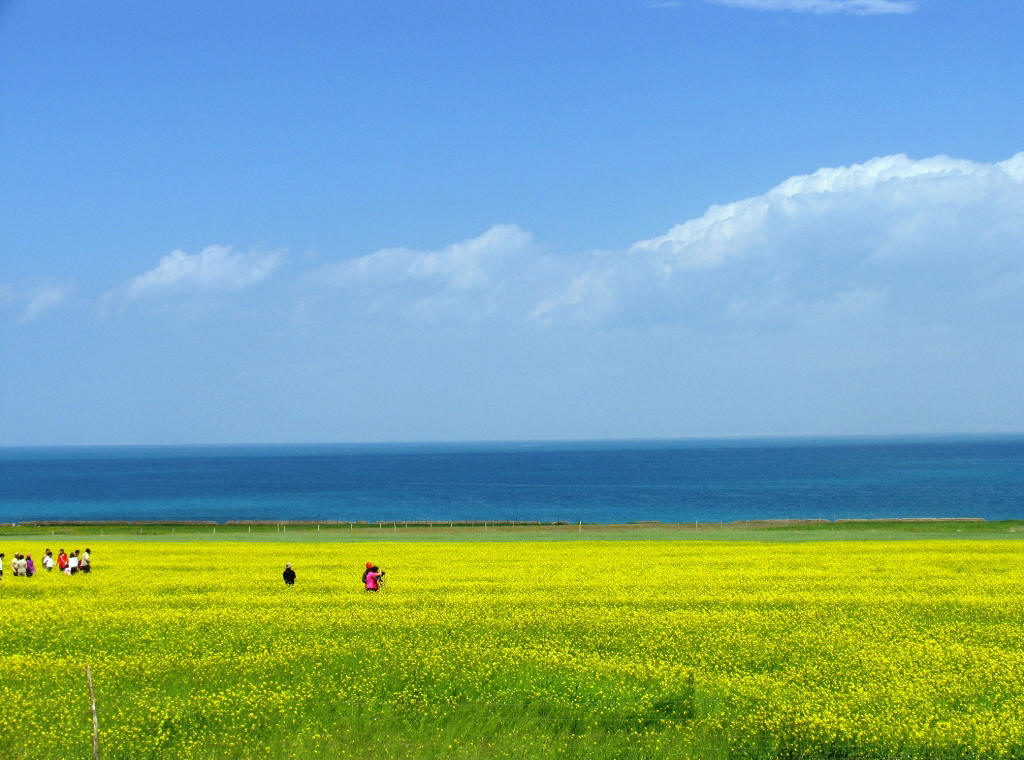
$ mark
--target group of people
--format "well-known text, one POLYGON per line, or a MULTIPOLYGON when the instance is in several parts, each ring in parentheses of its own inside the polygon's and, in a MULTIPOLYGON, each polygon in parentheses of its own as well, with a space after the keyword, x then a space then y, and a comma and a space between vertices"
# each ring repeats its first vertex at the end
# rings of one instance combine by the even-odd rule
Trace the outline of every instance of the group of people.
MULTIPOLYGON (((366 562, 366 568, 362 575, 362 581, 365 591, 370 592, 378 592, 384 580, 384 572, 377 566, 370 562, 366 562)), ((286 585, 291 586, 295 584, 296 574, 290 563, 287 563, 283 572, 283 579, 286 585)))
MULTIPOLYGON (((55 559, 51 550, 47 548, 42 559, 42 565, 46 572, 51 572, 55 569, 70 576, 80 572, 88 574, 91 570, 91 551, 88 547, 82 552, 76 549, 68 555, 62 547, 55 559)), ((15 553, 10 563, 12 575, 18 577, 30 577, 36 574, 37 570, 35 563, 31 555, 15 553)), ((5 554, 0 551, 0 579, 2 579, 4 570, 5 554)))

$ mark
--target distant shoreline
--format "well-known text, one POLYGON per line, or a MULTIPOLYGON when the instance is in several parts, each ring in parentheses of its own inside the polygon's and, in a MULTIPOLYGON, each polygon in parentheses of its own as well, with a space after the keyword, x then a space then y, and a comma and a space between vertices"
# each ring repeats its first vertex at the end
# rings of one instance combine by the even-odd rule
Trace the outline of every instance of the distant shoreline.
POLYGON ((150 526, 178 527, 201 526, 213 527, 282 526, 310 529, 319 526, 334 528, 350 526, 361 529, 400 526, 413 528, 454 527, 521 527, 528 528, 569 526, 633 528, 638 527, 663 527, 668 528, 709 527, 765 528, 850 524, 911 523, 986 523, 990 525, 1019 522, 1014 520, 988 521, 980 517, 890 517, 892 518, 779 519, 740 520, 727 522, 719 521, 667 522, 655 520, 643 520, 624 523, 592 523, 581 521, 451 520, 397 520, 375 521, 311 520, 232 520, 224 521, 202 520, 85 520, 60 521, 32 520, 0 524, 6 527, 127 527, 150 526))
POLYGON ((142 541, 367 542, 422 541, 442 543, 540 541, 765 541, 769 542, 911 540, 1024 540, 1024 520, 987 521, 981 518, 964 517, 960 518, 934 518, 753 520, 730 522, 663 523, 653 521, 613 524, 576 522, 460 521, 408 522, 280 521, 233 521, 220 523, 197 521, 97 521, 0 523, 0 541, 34 540, 55 543, 60 536, 62 541, 142 541))

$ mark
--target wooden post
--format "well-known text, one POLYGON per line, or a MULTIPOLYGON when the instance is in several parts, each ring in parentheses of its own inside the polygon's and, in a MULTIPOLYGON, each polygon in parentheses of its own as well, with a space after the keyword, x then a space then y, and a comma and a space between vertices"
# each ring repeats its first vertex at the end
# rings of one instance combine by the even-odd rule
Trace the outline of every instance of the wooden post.
POLYGON ((92 735, 93 759, 99 760, 98 723, 95 699, 90 667, 86 665, 86 671, 90 702, 92 725, 93 730, 92 735))

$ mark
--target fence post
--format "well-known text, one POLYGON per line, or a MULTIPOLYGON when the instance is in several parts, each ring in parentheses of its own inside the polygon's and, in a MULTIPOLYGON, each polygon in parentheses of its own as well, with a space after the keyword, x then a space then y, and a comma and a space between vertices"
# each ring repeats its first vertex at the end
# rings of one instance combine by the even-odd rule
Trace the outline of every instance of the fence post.
POLYGON ((99 760, 98 723, 95 699, 90 667, 86 665, 86 671, 90 702, 92 725, 93 730, 92 735, 93 759, 99 760))

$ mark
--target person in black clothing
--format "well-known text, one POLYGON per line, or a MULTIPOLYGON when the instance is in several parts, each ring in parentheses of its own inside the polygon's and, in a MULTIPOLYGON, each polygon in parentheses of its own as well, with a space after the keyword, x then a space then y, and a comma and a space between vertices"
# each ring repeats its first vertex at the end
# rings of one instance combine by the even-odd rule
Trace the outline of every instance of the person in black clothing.
POLYGON ((295 572, 292 568, 291 563, 286 563, 286 566, 283 572, 283 578, 285 583, 290 586, 294 584, 296 576, 295 572))

